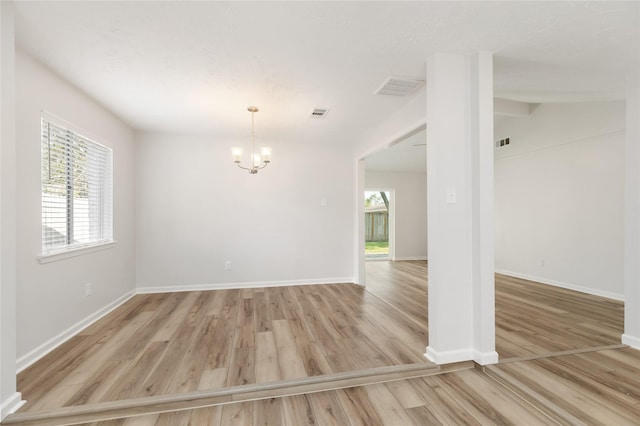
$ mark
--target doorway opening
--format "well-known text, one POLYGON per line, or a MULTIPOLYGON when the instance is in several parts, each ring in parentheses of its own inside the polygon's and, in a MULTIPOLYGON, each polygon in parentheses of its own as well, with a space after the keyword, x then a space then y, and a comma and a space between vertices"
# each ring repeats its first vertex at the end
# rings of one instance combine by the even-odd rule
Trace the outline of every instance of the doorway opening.
POLYGON ((365 210, 365 260, 388 260, 392 259, 393 248, 392 241, 393 228, 392 223, 393 218, 392 211, 392 191, 388 190, 366 190, 364 194, 365 210))

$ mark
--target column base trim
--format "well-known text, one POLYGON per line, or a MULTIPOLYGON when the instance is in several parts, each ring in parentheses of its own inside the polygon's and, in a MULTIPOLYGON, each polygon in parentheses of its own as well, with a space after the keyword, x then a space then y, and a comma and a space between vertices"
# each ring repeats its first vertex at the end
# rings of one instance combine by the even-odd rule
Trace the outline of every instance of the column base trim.
POLYGON ((499 354, 495 351, 484 352, 474 351, 473 360, 477 363, 481 365, 485 365, 494 364, 498 363, 499 359, 499 354))
POLYGON ((640 337, 638 337, 632 336, 626 333, 622 335, 621 340, 622 343, 627 345, 635 349, 639 349, 640 351, 640 337))
POLYGON ((3 401, 0 406, 0 422, 7 416, 16 412, 20 407, 26 403, 26 401, 22 400, 22 396, 20 392, 16 392, 8 398, 3 401))
POLYGON ((459 350, 447 351, 440 352, 429 346, 427 346, 426 351, 424 355, 428 360, 435 363, 439 365, 453 363, 457 362, 474 360, 474 352, 472 348, 459 350))

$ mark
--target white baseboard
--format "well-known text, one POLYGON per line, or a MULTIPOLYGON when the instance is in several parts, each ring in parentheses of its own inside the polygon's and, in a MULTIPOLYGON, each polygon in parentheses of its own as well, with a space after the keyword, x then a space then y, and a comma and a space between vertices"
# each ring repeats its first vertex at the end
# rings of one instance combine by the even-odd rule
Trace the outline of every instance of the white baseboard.
POLYGON ((426 256, 408 256, 400 257, 396 256, 395 258, 394 256, 394 261, 414 261, 412 260, 419 261, 426 261, 428 260, 426 256))
POLYGON ((256 288, 295 286, 305 285, 332 284, 355 283, 354 277, 342 277, 340 278, 330 278, 303 280, 273 281, 229 283, 207 284, 178 285, 174 286, 156 286, 138 287, 136 291, 139 294, 159 293, 168 292, 199 291, 235 289, 256 288))
POLYGON ((499 359, 499 355, 496 351, 482 352, 474 351, 473 360, 477 363, 481 365, 485 365, 494 364, 498 363, 499 359))
POLYGON ((428 346, 424 355, 427 359, 439 365, 472 360, 474 359, 473 354, 474 353, 473 349, 464 349, 460 350, 439 352, 432 348, 433 347, 428 346))
POLYGON ((26 401, 22 400, 22 396, 20 392, 15 392, 8 398, 1 402, 0 407, 0 423, 8 415, 13 413, 17 411, 22 405, 26 403, 26 401))
POLYGON ((390 257, 384 256, 386 257, 365 257, 365 262, 387 262, 395 260, 390 258, 390 257))
POLYGON ((18 373, 25 369, 68 340, 79 332, 103 317, 124 303, 136 294, 135 291, 130 291, 124 295, 70 327, 33 350, 19 358, 16 363, 16 369, 18 373))
POLYGON ((516 272, 500 269, 496 269, 494 272, 505 275, 537 282, 558 287, 576 291, 588 294, 607 298, 620 301, 624 301, 624 295, 616 293, 605 291, 568 283, 552 280, 545 278, 533 276, 516 272))
POLYGON ((628 345, 633 348, 636 349, 640 350, 640 337, 632 336, 626 333, 622 335, 621 342, 624 344, 628 345))

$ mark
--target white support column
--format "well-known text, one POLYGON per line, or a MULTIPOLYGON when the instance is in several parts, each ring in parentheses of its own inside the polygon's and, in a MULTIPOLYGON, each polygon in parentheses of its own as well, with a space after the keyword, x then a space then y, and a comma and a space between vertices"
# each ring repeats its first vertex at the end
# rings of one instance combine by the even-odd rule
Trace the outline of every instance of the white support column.
POLYGON ((625 173, 625 246, 624 279, 625 303, 624 332, 621 342, 640 350, 640 70, 637 69, 627 75, 626 118, 625 173))
POLYGON ((482 365, 498 362, 498 355, 495 349, 495 231, 494 206, 494 155, 493 132, 493 54, 486 52, 481 52, 471 58, 471 101, 472 185, 472 230, 473 248, 474 340, 474 360, 482 365))
POLYGON ((22 396, 16 390, 16 218, 16 190, 15 93, 15 51, 13 2, 3 0, 0 4, 0 420, 20 406, 22 396))
POLYGON ((482 364, 497 362, 498 357, 495 351, 494 284, 493 165, 493 95, 492 54, 485 52, 472 56, 437 53, 428 59, 427 66, 427 168, 428 246, 429 257, 428 284, 429 344, 426 355, 431 360, 440 364, 472 359, 482 364))

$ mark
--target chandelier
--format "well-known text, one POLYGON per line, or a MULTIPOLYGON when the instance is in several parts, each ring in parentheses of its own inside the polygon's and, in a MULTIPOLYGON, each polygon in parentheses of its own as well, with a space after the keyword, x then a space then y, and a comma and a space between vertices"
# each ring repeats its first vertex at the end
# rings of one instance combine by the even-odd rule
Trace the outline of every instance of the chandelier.
POLYGON ((259 111, 257 106, 250 106, 246 109, 251 113, 252 120, 251 131, 251 136, 252 150, 250 156, 250 166, 246 167, 241 164, 242 158, 242 148, 236 147, 232 148, 233 161, 240 169, 248 170, 250 174, 257 174, 259 170, 265 168, 271 161, 271 153, 272 151, 270 147, 262 147, 260 153, 257 153, 255 147, 254 115, 254 114, 259 111))

